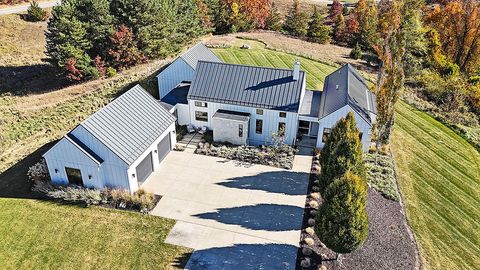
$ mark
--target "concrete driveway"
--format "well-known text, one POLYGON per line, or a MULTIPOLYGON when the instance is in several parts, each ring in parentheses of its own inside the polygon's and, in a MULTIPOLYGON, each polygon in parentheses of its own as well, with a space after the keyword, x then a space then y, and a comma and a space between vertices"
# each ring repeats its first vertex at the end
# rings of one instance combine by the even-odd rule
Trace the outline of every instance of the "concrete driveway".
POLYGON ((143 187, 147 190, 164 196, 151 214, 173 219, 178 221, 168 236, 166 241, 172 244, 189 247, 195 249, 187 265, 186 269, 295 269, 295 264, 308 182, 308 173, 312 158, 308 156, 296 156, 294 164, 294 169, 290 171, 266 166, 247 164, 183 152, 172 152, 164 161, 159 172, 155 172, 145 183, 143 187))

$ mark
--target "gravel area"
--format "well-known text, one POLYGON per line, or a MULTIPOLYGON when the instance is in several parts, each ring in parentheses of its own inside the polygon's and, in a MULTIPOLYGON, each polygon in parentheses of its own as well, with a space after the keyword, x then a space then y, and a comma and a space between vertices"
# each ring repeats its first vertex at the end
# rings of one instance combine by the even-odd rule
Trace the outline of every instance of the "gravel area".
MULTIPOLYGON (((416 245, 407 226, 406 219, 400 202, 393 201, 386 198, 372 188, 369 188, 367 198, 367 211, 369 218, 369 234, 367 239, 363 246, 357 250, 349 254, 342 255, 341 265, 335 259, 337 255, 323 245, 315 234, 311 235, 304 229, 301 236, 301 247, 299 250, 297 269, 319 269, 320 264, 326 266, 326 269, 394 269, 417 269, 419 264, 416 245), (305 266, 309 264, 309 267, 301 267, 302 260, 305 266), (309 243, 308 238, 312 239, 314 243, 309 243)), ((309 195, 307 199, 304 218, 304 228, 310 227, 313 228, 308 219, 314 218, 311 211, 316 211, 314 201, 320 204, 321 198, 316 199, 318 195, 311 195, 318 192, 313 188, 316 177, 312 174, 309 189, 309 195)))

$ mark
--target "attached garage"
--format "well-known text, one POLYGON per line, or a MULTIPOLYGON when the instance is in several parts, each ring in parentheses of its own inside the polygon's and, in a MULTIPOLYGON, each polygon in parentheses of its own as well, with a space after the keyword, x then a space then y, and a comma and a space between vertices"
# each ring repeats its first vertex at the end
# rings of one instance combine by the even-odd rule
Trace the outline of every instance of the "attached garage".
POLYGON ((161 106, 159 102, 141 87, 137 85, 85 120, 63 138, 44 155, 53 184, 65 185, 73 183, 93 188, 111 188, 126 189, 133 193, 144 183, 153 172, 159 169, 160 162, 165 159, 175 143, 175 117, 161 106))

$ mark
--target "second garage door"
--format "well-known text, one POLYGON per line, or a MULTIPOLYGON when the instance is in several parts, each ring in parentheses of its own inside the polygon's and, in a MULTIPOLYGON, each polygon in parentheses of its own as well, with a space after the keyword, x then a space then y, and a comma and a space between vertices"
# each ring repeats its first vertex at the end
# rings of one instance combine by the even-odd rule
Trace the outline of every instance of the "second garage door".
POLYGON ((150 152, 150 154, 145 157, 145 158, 136 168, 137 179, 139 186, 144 182, 153 171, 153 164, 152 159, 152 155, 150 152))
POLYGON ((168 154, 171 150, 171 145, 170 136, 170 132, 165 138, 160 141, 157 147, 157 148, 159 160, 161 163, 163 160, 168 154))

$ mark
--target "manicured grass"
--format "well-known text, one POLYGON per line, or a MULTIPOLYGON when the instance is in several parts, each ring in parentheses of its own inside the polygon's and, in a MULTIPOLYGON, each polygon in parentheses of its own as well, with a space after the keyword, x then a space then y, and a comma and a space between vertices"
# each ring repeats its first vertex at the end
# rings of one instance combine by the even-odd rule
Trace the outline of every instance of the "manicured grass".
POLYGON ((104 209, 95 207, 91 208, 85 208, 74 206, 59 205, 49 202, 21 199, 8 199, 0 198, 0 258, 2 269, 171 269, 180 263, 190 250, 163 243, 175 221, 152 216, 104 209))
POLYGON ((233 47, 229 48, 214 49, 214 51, 224 62, 249 65, 271 67, 293 69, 293 65, 296 59, 299 59, 301 63, 301 70, 308 72, 307 83, 307 88, 314 90, 314 89, 321 90, 323 89, 323 81, 325 77, 334 71, 337 67, 325 63, 321 63, 307 58, 287 53, 270 50, 265 48, 264 44, 256 41, 246 40, 238 40, 233 47), (240 49, 241 44, 248 44, 252 46, 252 49, 240 49))
POLYGON ((477 269, 480 265, 480 155, 472 146, 450 129, 426 114, 400 102, 397 108, 397 116, 393 139, 392 148, 396 161, 399 185, 403 195, 408 217, 419 243, 426 269, 477 269))

